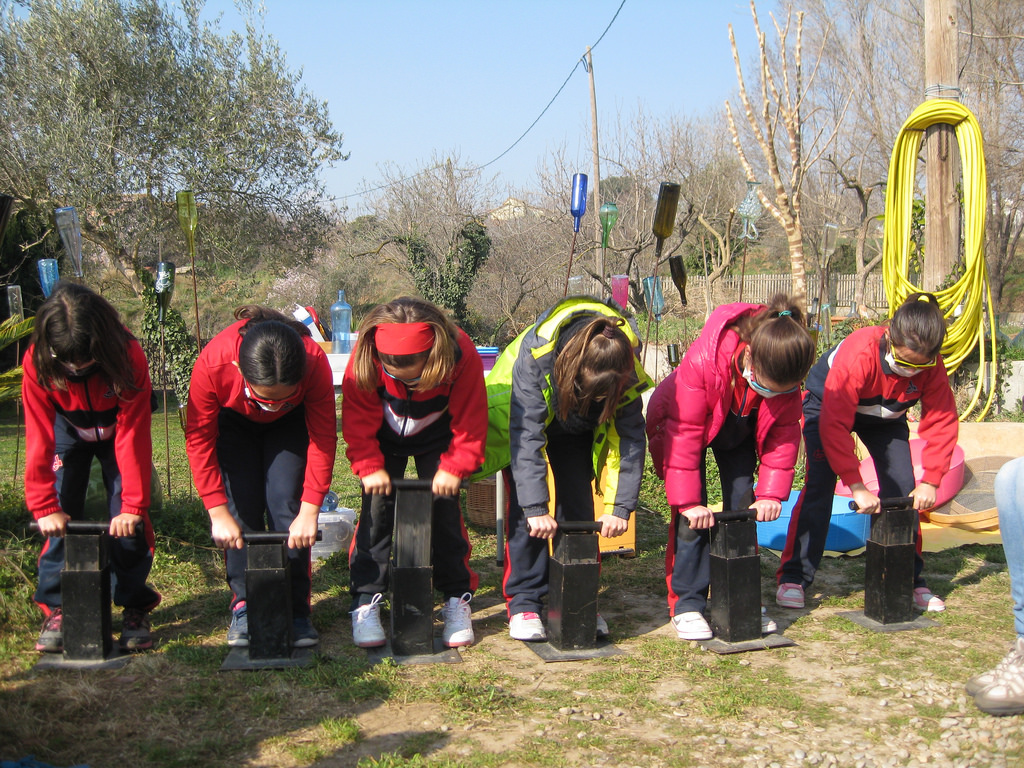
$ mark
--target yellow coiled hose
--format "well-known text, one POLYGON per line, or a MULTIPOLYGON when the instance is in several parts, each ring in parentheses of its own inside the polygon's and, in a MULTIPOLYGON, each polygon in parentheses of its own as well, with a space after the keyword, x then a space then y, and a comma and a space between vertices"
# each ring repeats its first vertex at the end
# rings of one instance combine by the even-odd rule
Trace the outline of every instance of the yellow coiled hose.
POLYGON ((953 285, 935 293, 946 319, 953 318, 941 351, 948 374, 953 374, 977 344, 980 352, 979 382, 973 397, 959 417, 962 421, 975 407, 979 399, 986 369, 983 318, 987 309, 991 340, 992 382, 984 408, 977 420, 983 419, 990 407, 996 391, 996 347, 995 320, 984 255, 987 184, 980 126, 974 115, 959 102, 945 99, 932 99, 921 104, 905 122, 896 141, 890 161, 885 206, 882 265, 884 288, 890 306, 889 317, 910 294, 921 289, 908 281, 913 198, 918 155, 926 127, 945 122, 954 126, 962 160, 964 225, 964 273, 953 285))

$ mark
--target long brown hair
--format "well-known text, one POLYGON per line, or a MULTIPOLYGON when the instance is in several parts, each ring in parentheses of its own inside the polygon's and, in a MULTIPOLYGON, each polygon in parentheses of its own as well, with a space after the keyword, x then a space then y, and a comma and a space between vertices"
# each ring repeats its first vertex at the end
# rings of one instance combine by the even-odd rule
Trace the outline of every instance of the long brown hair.
POLYGON ((564 421, 571 414, 587 414, 594 402, 603 397, 604 403, 599 420, 604 423, 613 417, 623 392, 635 376, 633 346, 621 327, 625 321, 620 318, 598 316, 571 337, 557 355, 554 366, 554 382, 558 393, 557 416, 564 421))
POLYGON ((816 351, 814 341, 806 327, 803 312, 792 298, 784 294, 775 294, 764 309, 753 315, 742 318, 737 324, 741 338, 749 344, 752 366, 763 376, 778 384, 802 381, 813 364, 816 351))
POLYGON ((61 361, 76 364, 94 359, 119 398, 127 391, 139 391, 130 362, 128 345, 135 338, 124 325, 116 309, 101 296, 85 286, 74 283, 59 282, 50 296, 44 301, 36 315, 31 341, 34 346, 32 359, 37 371, 37 380, 40 386, 49 389, 67 389, 68 374, 61 361))
POLYGON ((946 334, 946 326, 945 319, 936 297, 929 293, 917 292, 910 295, 894 314, 889 324, 889 337, 893 345, 907 348, 917 353, 933 358, 939 353, 946 334))
POLYGON ((414 297, 400 297, 388 303, 377 306, 366 315, 359 327, 359 337, 353 355, 353 370, 357 385, 361 390, 370 391, 378 387, 378 374, 376 366, 377 361, 393 367, 402 368, 423 361, 424 365, 418 385, 419 390, 429 390, 438 386, 450 376, 455 366, 458 332, 458 327, 440 308, 425 300, 414 297), (431 326, 434 333, 434 345, 425 352, 408 355, 389 355, 378 352, 375 339, 377 326, 390 323, 425 323, 431 326))

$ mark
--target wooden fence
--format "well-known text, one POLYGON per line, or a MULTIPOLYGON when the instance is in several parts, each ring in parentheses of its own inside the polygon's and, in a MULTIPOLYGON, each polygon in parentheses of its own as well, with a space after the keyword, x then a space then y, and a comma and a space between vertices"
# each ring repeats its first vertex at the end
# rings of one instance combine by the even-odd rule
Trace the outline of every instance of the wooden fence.
MULTIPOLYGON (((856 275, 831 275, 823 297, 819 278, 808 275, 808 305, 817 297, 822 304, 830 304, 832 315, 846 315, 854 302, 856 275)), ((776 293, 790 293, 792 289, 792 276, 788 274, 756 274, 744 276, 742 300, 755 303, 765 302, 776 293)), ((740 277, 728 276, 715 281, 712 287, 711 307, 740 300, 740 277)), ((881 274, 871 273, 865 287, 864 303, 869 309, 884 314, 889 306, 884 294, 881 274)), ((687 296, 689 307, 695 310, 705 306, 706 280, 703 276, 691 276, 687 282, 687 296)), ((662 278, 665 297, 671 302, 670 296, 677 299, 677 293, 673 288, 670 280, 666 276, 662 278)))

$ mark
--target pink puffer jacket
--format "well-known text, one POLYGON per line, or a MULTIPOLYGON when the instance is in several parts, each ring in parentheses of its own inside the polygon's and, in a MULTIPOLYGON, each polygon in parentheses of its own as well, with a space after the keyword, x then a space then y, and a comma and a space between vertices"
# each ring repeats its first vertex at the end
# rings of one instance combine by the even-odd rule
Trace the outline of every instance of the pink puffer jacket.
MULTIPOLYGON (((729 412, 734 388, 732 360, 741 341, 738 332, 731 327, 741 316, 754 314, 763 309, 761 304, 734 303, 720 306, 713 311, 701 334, 689 348, 678 368, 658 385, 648 405, 646 423, 649 447, 657 474, 664 480, 668 503, 684 510, 700 504, 702 496, 701 471, 707 447, 718 433, 729 412)), ((763 399, 751 389, 749 395, 760 398, 755 428, 755 441, 760 463, 755 497, 782 500, 790 494, 801 435, 801 396, 799 392, 763 399)))

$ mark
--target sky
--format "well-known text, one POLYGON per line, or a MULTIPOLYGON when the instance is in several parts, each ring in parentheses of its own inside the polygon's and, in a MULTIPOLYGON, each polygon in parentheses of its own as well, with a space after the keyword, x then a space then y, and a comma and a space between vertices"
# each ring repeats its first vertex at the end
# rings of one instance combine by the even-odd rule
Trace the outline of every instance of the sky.
MULTIPOLYGON (((383 165, 411 175, 438 158, 457 157, 461 168, 484 166, 484 177, 499 176, 499 190, 528 189, 539 165, 559 148, 581 173, 591 172, 591 113, 589 77, 580 61, 592 45, 599 129, 642 108, 652 118, 698 115, 719 107, 737 89, 727 27, 732 23, 745 68, 757 51, 749 4, 732 0, 360 0, 263 0, 265 33, 277 40, 291 70, 302 71, 302 83, 318 98, 327 102, 334 128, 343 134, 348 160, 324 171, 328 195, 357 215, 364 212, 361 191, 381 184, 383 165)), ((202 19, 220 19, 222 30, 239 29, 239 17, 231 0, 208 0, 202 19)), ((763 0, 757 4, 763 28, 772 29, 768 14, 777 4, 763 0)))

